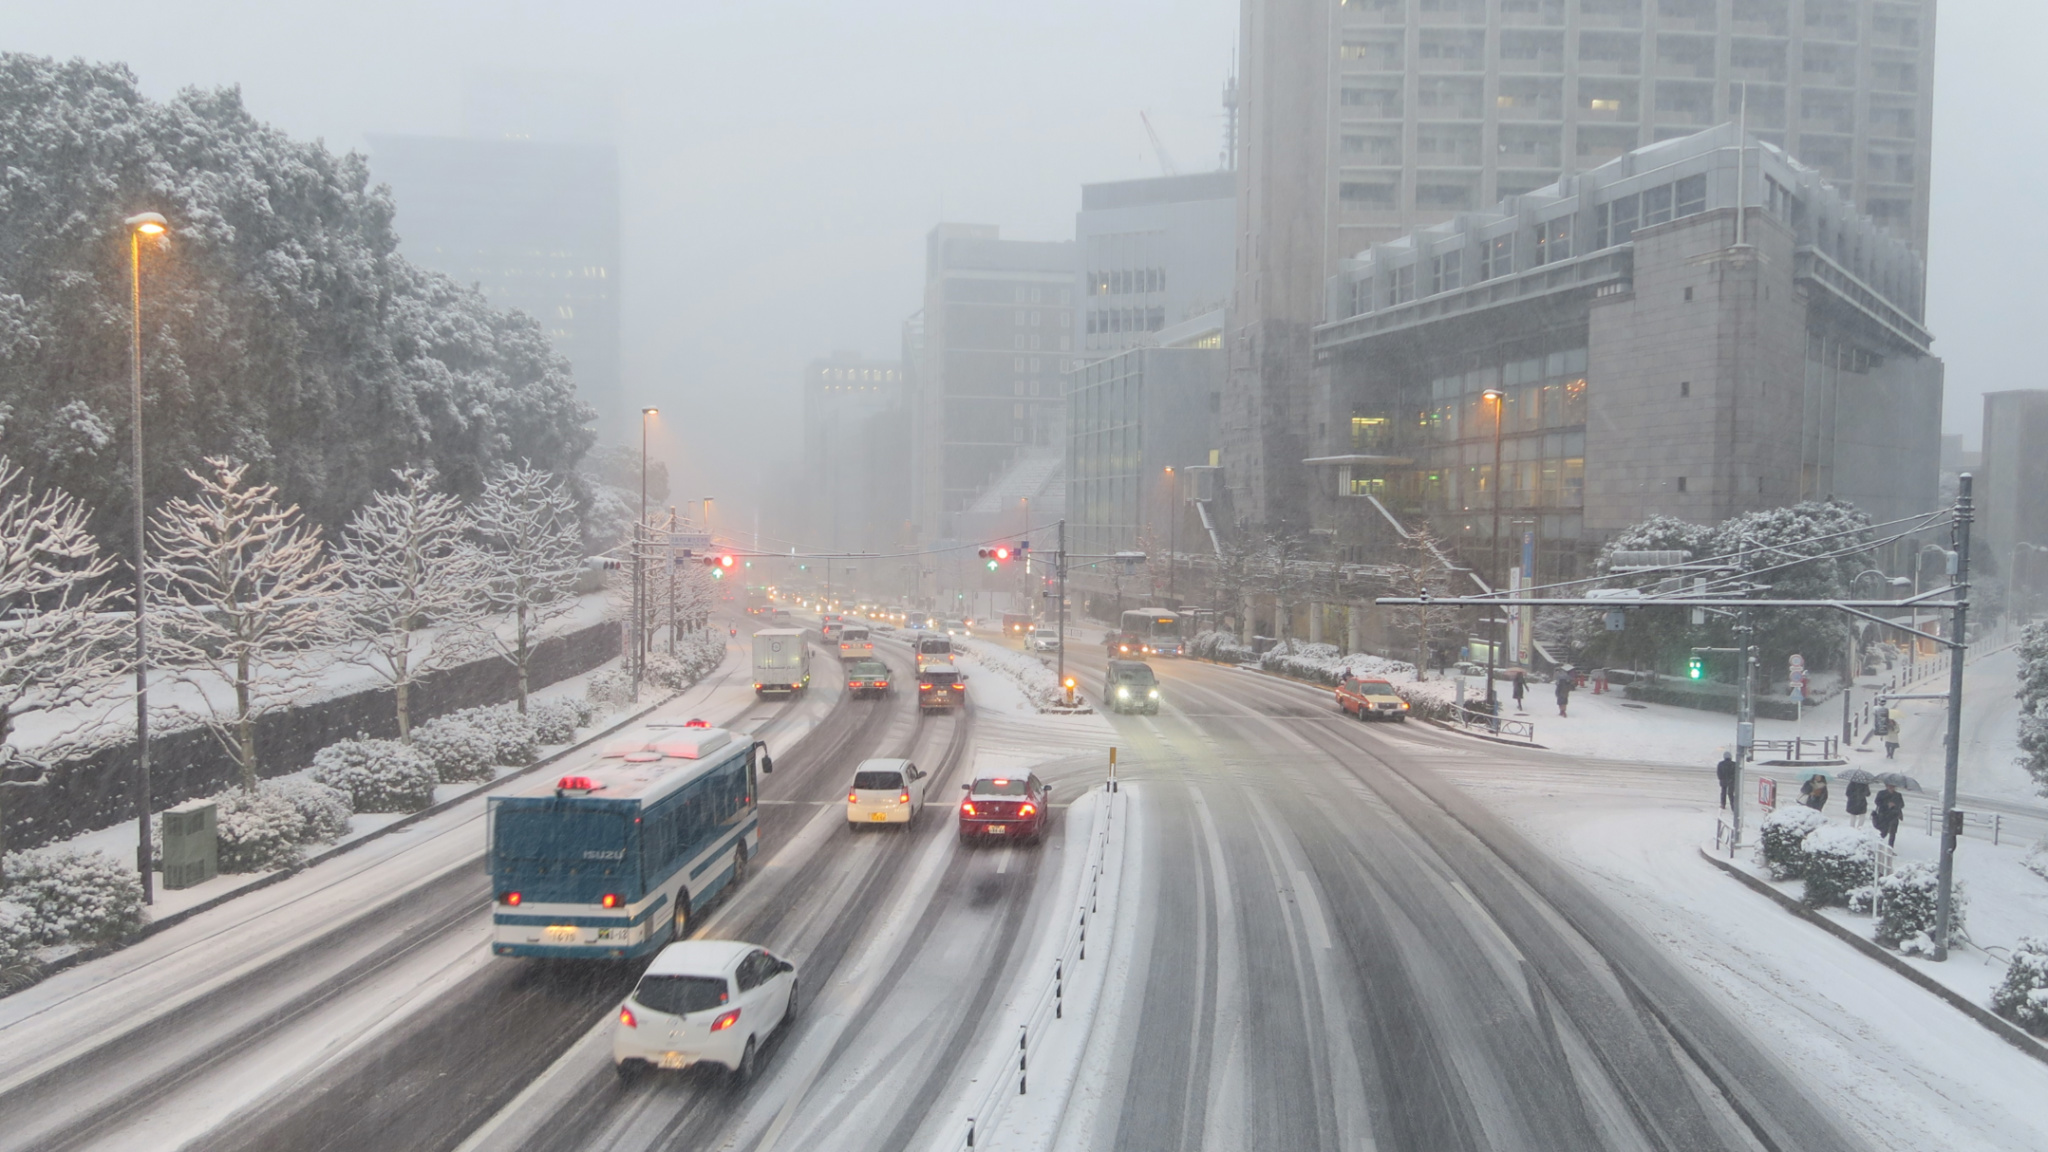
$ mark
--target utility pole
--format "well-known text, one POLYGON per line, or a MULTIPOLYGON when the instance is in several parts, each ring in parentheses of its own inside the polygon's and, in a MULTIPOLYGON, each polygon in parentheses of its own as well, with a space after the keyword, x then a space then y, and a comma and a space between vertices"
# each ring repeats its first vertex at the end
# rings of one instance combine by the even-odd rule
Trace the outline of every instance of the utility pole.
POLYGON ((1064 671, 1065 639, 1066 576, 1068 567, 1065 546, 1065 521, 1063 517, 1057 524, 1057 550, 1055 554, 1055 568, 1057 579, 1057 609, 1058 647, 1056 678, 1061 688, 1065 691, 1066 679, 1064 671))
POLYGON ((1952 919, 1953 860, 1959 828, 1955 808, 1957 786, 1967 618, 1973 476, 1966 472, 1958 477, 1958 492, 1952 523, 1955 565, 1951 595, 1954 605, 1949 643, 1950 677, 1943 790, 1941 852, 1938 865, 1937 920, 1933 960, 1946 960, 1952 919))
POLYGON ((1734 846, 1740 847, 1742 829, 1741 804, 1744 767, 1754 756, 1754 719, 1753 702, 1756 647, 1754 643, 1754 610, 1743 612, 1738 628, 1740 671, 1737 712, 1735 793, 1731 805, 1734 846))

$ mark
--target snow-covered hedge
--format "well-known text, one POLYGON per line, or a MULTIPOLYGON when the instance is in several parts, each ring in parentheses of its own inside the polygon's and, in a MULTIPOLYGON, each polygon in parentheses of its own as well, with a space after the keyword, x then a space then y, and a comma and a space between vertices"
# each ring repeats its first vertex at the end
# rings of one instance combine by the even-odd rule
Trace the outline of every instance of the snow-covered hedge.
POLYGON ((1238 643, 1235 634, 1221 631, 1207 630, 1198 633, 1188 644, 1187 652, 1190 657, 1218 662, 1235 664, 1255 662, 1259 657, 1254 649, 1238 643))
POLYGON ((1016 683, 1028 701, 1041 712, 1064 704, 1065 695, 1052 668, 1032 655, 978 642, 962 646, 964 650, 978 660, 985 668, 999 673, 1016 683))
MULTIPOLYGON (((1878 922, 1875 936, 1879 943, 1912 954, 1932 954, 1936 924, 1938 871, 1934 865, 1926 862, 1912 862, 1878 880, 1878 922)), ((1966 895, 1962 883, 1958 880, 1952 887, 1950 946, 1960 943, 1965 932, 1966 895)))
POLYGON ((1820 812, 1803 805, 1789 804, 1777 808, 1763 819, 1760 832, 1762 860, 1773 879, 1782 880, 1794 878, 1803 874, 1805 863, 1804 838, 1827 822, 1820 812))
POLYGON ((0 992, 10 991, 7 971, 30 961, 37 944, 34 912, 29 906, 12 900, 0 899, 0 992))
POLYGON ((294 803, 273 791, 232 788, 209 798, 216 807, 216 825, 218 870, 223 873, 249 873, 264 872, 295 865, 303 858, 298 846, 308 838, 307 819, 294 803))
POLYGON ((553 745, 573 742, 577 728, 589 723, 595 713, 588 701, 565 697, 529 702, 528 719, 533 725, 535 736, 540 743, 553 745))
POLYGON ((142 925, 141 879, 132 869, 106 853, 58 847, 8 854, 0 865, 7 901, 27 910, 26 928, 17 920, 13 933, 38 945, 87 945, 123 936, 142 925))
POLYGON ((680 690, 688 687, 710 673, 722 662, 727 650, 726 639, 713 631, 708 630, 680 639, 674 657, 665 652, 650 653, 647 662, 648 682, 669 690, 680 690))
POLYGON ((445 783, 485 780, 492 779, 498 744, 496 736, 484 726, 464 717, 449 715, 416 727, 411 731, 412 748, 430 763, 439 781, 445 783))
POLYGON ((1992 995, 1992 1005, 1995 1011, 2036 1035, 2048 1037, 2048 937, 2030 936, 2019 939, 2005 976, 1992 995))
POLYGON ((351 815, 350 796, 344 791, 302 776, 293 776, 263 782, 259 787, 293 805, 304 821, 302 842, 322 842, 335 840, 349 832, 351 815))
POLYGON ((1822 824, 1801 841, 1800 848, 1805 860, 1802 872, 1805 882, 1804 901, 1809 907, 1848 906, 1852 892, 1871 884, 1875 878, 1880 843, 1874 835, 1864 830, 1833 824, 1822 824))
POLYGON ((1409 664, 1363 653, 1344 654, 1334 645, 1289 640, 1268 650, 1258 661, 1262 670, 1333 686, 1338 683, 1347 671, 1359 677, 1374 678, 1412 678, 1415 669, 1409 664))
POLYGON ((347 793, 356 812, 411 812, 430 807, 438 777, 433 763, 419 751, 399 741, 350 738, 323 749, 314 756, 313 780, 347 793))
POLYGON ((622 707, 632 700, 633 684, 630 672, 622 666, 606 668, 592 675, 586 685, 586 695, 589 701, 598 706, 608 708, 622 707))

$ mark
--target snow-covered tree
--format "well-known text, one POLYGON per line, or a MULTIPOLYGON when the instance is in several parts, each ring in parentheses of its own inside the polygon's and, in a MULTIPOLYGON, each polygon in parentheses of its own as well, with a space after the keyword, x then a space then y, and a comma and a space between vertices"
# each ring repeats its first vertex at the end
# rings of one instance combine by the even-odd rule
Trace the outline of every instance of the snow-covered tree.
POLYGON ((11 790, 42 785, 49 744, 31 754, 14 745, 15 722, 25 714, 65 707, 116 687, 112 682, 122 663, 115 644, 126 631, 126 622, 113 612, 117 592, 105 582, 114 565, 87 530, 88 511, 74 497, 58 489, 34 490, 14 464, 0 456, 0 852, 4 852, 4 802, 11 790))
POLYGON ((2048 621, 2031 624, 2024 630, 2017 648, 2019 663, 2018 690, 2020 763, 2032 776, 2040 793, 2048 796, 2048 621))
POLYGON ((552 474, 523 463, 503 468, 487 482, 471 510, 471 528, 483 574, 481 584, 489 611, 508 617, 503 623, 485 630, 486 641, 517 670, 519 712, 526 712, 532 659, 543 626, 575 608, 574 588, 583 564, 581 530, 574 499, 564 484, 552 474))
POLYGON ((204 704, 188 711, 218 735, 239 766, 242 787, 253 790, 258 780, 254 722, 264 713, 294 701, 311 687, 320 668, 311 650, 327 632, 326 614, 338 585, 336 564, 325 555, 319 528, 306 524, 298 507, 279 504, 276 485, 244 483, 248 465, 213 456, 206 471, 188 473, 197 495, 172 499, 152 519, 148 565, 153 646, 180 681, 196 690, 204 704))
POLYGON ((229 455, 250 463, 331 537, 398 465, 432 463, 449 492, 471 499, 498 465, 523 459, 559 472, 573 468, 593 439, 570 369, 534 318, 491 308, 476 289, 414 266, 399 254, 391 193, 372 180, 367 157, 292 138, 252 117, 236 89, 186 89, 162 101, 147 98, 124 66, 0 52, 0 445, 42 485, 63 487, 92 508, 90 528, 117 553, 130 547, 134 511, 119 450, 129 439, 129 272, 124 217, 147 208, 169 217, 169 235, 143 249, 144 382, 150 441, 148 488, 153 497, 191 493, 183 474, 208 456, 229 455))
MULTIPOLYGON (((1389 578, 1391 595, 1406 597, 1451 595, 1453 571, 1445 548, 1425 524, 1418 524, 1399 548, 1399 558, 1391 567, 1389 578)), ((1417 680, 1426 679, 1432 649, 1445 643, 1456 644, 1462 630, 1456 608, 1427 604, 1395 609, 1398 630, 1414 655, 1417 680)))
POLYGON ((397 469, 398 489, 377 493, 351 520, 335 553, 345 591, 331 620, 341 638, 353 645, 355 659, 393 688, 400 739, 411 739, 411 687, 428 674, 468 661, 479 652, 472 626, 482 611, 480 552, 465 545, 466 518, 456 497, 434 490, 436 476, 431 470, 397 469))

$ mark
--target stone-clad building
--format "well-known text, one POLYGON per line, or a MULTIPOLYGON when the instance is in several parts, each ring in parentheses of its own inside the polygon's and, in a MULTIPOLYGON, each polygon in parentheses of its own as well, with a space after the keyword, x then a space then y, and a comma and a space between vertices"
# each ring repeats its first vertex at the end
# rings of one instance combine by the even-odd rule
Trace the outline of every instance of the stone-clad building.
POLYGON ((1558 183, 1364 251, 1328 282, 1328 320, 1315 334, 1318 363, 1330 373, 1329 409, 1321 416, 1310 519, 1344 544, 1371 552, 1397 516, 1425 516, 1483 573, 1490 551, 1496 426, 1501 440, 1502 533, 1537 532, 1539 579, 1580 573, 1601 543, 1622 527, 1660 513, 1702 522, 1806 499, 1841 497, 1881 522, 1927 510, 1938 501, 1942 369, 1922 320, 1924 264, 1909 245, 1862 215, 1815 171, 1727 125, 1644 148, 1558 183))

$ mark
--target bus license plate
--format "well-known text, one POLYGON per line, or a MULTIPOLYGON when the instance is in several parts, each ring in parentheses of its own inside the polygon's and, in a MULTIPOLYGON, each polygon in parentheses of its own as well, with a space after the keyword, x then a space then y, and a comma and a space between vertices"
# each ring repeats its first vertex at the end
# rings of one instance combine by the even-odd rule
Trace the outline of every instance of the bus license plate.
POLYGON ((576 942, 580 937, 580 930, 573 926, 551 925, 545 928, 545 937, 550 942, 576 942))
POLYGON ((873 822, 885 822, 888 814, 881 812, 870 813, 869 819, 873 822))

